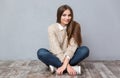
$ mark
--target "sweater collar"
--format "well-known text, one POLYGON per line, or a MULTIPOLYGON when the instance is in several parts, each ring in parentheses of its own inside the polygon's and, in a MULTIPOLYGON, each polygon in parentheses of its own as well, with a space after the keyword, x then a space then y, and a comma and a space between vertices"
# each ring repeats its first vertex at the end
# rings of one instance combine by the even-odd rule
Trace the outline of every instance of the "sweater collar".
POLYGON ((65 30, 66 30, 66 26, 62 26, 62 25, 58 23, 58 27, 60 31, 65 30))

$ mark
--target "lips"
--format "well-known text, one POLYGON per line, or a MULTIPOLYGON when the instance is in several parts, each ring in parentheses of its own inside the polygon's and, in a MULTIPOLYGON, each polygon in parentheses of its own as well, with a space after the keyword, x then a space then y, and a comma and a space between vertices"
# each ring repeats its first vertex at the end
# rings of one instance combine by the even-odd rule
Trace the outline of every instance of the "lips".
POLYGON ((70 22, 70 20, 65 20, 65 22, 70 22))
POLYGON ((69 23, 69 21, 64 21, 65 23, 69 23))

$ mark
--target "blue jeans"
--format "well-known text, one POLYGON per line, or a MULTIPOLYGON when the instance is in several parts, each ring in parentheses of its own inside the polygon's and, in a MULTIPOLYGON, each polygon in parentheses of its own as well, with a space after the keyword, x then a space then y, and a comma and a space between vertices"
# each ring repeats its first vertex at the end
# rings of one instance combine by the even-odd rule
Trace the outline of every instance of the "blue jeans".
MULTIPOLYGON (((46 49, 42 48, 40 49, 39 49, 37 53, 38 59, 39 59, 48 66, 49 65, 51 65, 57 68, 60 68, 58 67, 62 66, 62 62, 58 59, 60 58, 58 58, 46 49)), ((70 61, 69 64, 72 66, 76 65, 84 59, 89 56, 89 49, 85 46, 80 46, 82 47, 78 47, 76 51, 70 61)))

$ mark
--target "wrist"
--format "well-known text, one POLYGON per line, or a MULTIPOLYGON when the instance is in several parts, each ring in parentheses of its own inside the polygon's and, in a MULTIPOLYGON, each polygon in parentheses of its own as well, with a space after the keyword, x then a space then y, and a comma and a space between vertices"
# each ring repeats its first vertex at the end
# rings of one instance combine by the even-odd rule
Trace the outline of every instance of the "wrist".
POLYGON ((70 60, 70 56, 66 55, 63 56, 67 58, 70 60))
POLYGON ((67 66, 67 64, 63 63, 62 67, 63 66, 65 69, 67 66))
POLYGON ((60 67, 63 68, 65 70, 67 68, 65 67, 67 66, 63 65, 60 67))
POLYGON ((67 68, 71 67, 69 63, 67 66, 67 68))

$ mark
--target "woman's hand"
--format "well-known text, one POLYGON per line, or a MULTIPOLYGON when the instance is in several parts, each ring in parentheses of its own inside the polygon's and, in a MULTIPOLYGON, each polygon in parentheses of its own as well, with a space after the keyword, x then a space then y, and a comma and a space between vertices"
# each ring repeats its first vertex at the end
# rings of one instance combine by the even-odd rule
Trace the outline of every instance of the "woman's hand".
POLYGON ((69 59, 66 57, 65 56, 63 63, 63 65, 56 70, 56 72, 58 75, 62 75, 64 70, 66 69, 70 59, 69 59))
POLYGON ((66 69, 66 66, 63 65, 57 69, 56 72, 58 75, 62 75, 64 70, 66 69))
POLYGON ((77 74, 75 70, 68 64, 67 69, 68 74, 74 76, 77 74))

